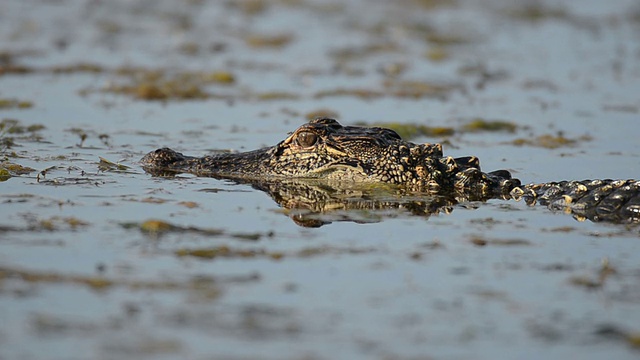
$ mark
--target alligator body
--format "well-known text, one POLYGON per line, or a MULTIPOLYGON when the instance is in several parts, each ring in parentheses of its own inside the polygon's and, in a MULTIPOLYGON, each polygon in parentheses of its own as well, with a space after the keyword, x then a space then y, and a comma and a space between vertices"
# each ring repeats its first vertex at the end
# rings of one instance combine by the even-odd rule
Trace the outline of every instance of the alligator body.
POLYGON ((323 118, 314 120, 300 127, 284 140, 274 146, 248 152, 219 154, 201 157, 190 157, 164 147, 148 154, 140 161, 144 169, 153 174, 190 173, 200 176, 233 179, 243 182, 259 183, 279 181, 283 183, 292 179, 321 179, 331 181, 355 183, 386 183, 395 184, 409 191, 445 195, 466 200, 485 200, 493 198, 512 199, 523 199, 530 204, 538 202, 552 209, 572 212, 576 217, 599 221, 630 223, 640 222, 640 180, 600 180, 566 181, 523 185, 506 170, 487 172, 481 171, 478 158, 472 156, 456 158, 444 156, 440 144, 417 144, 402 140, 398 134, 391 129, 343 126, 333 119, 323 118))

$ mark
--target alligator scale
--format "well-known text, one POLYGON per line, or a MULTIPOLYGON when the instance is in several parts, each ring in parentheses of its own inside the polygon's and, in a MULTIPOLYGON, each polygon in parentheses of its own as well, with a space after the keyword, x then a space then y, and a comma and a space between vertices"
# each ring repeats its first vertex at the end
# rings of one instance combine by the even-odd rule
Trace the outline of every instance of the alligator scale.
POLYGON ((395 131, 386 128, 343 126, 334 119, 322 118, 313 120, 301 126, 285 139, 274 146, 242 153, 228 153, 197 157, 186 156, 167 148, 158 149, 146 155, 141 161, 143 168, 152 174, 191 173, 196 175, 232 179, 253 184, 278 183, 286 184, 296 179, 321 179, 337 183, 385 183, 396 184, 408 191, 443 195, 466 200, 485 200, 493 198, 512 199, 523 199, 530 204, 538 202, 555 209, 561 209, 590 220, 626 223, 640 223, 640 180, 599 180, 565 181, 523 185, 506 170, 481 172, 478 158, 472 156, 456 158, 444 156, 440 144, 417 144, 403 140, 395 131))

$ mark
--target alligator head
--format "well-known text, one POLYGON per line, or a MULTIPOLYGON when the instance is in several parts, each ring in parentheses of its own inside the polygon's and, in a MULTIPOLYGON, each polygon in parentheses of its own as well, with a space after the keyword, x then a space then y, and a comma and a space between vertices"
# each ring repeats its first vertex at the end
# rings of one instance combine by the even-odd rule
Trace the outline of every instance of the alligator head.
POLYGON ((171 172, 176 173, 185 172, 203 176, 244 180, 256 180, 280 178, 318 178, 343 181, 364 182, 380 182, 407 185, 420 190, 433 192, 459 190, 491 194, 506 193, 521 183, 516 179, 512 179, 508 171, 502 170, 490 173, 482 173, 477 157, 452 158, 443 156, 441 144, 417 144, 405 141, 393 130, 376 127, 365 127, 343 126, 334 119, 319 118, 301 126, 277 145, 244 153, 220 154, 201 157, 188 157, 167 148, 159 149, 146 155, 141 161, 144 168, 151 173, 171 172))

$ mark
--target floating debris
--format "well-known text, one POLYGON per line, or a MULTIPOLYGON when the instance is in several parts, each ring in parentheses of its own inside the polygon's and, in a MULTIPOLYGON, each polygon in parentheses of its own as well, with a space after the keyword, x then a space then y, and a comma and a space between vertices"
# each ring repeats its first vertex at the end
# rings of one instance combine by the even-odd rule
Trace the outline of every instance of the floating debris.
POLYGON ((524 239, 519 239, 515 238, 511 239, 488 239, 481 237, 477 236, 473 236, 470 240, 471 243, 478 246, 485 246, 489 245, 498 246, 529 246, 533 244, 529 241, 524 239))
POLYGON ((452 92, 456 90, 462 89, 462 86, 458 84, 439 83, 426 81, 394 81, 386 80, 384 83, 385 88, 387 88, 391 96, 402 98, 413 98, 417 99, 424 98, 430 98, 445 99, 452 92))
POLYGON ((248 46, 255 48, 279 48, 283 47, 287 45, 293 40, 293 36, 289 34, 270 35, 254 34, 245 38, 245 41, 248 46))
POLYGON ((237 249, 231 248, 225 245, 220 246, 192 249, 186 248, 175 250, 174 254, 179 257, 193 257, 205 259, 226 258, 268 258, 274 260, 280 260, 286 257, 291 257, 306 258, 329 254, 362 254, 377 251, 372 248, 338 248, 329 246, 305 248, 294 252, 288 253, 277 251, 267 251, 263 249, 237 249))
POLYGON ((98 165, 99 169, 103 171, 112 170, 117 170, 122 171, 130 169, 130 167, 128 166, 117 163, 112 162, 102 157, 99 157, 100 161, 98 165))
POLYGON ((190 209, 197 208, 199 207, 199 204, 195 202, 191 201, 180 201, 182 202, 178 202, 177 205, 183 206, 190 209))
POLYGON ((294 93, 277 91, 272 91, 268 92, 265 92, 256 94, 255 97, 259 100, 263 101, 282 100, 294 100, 299 98, 299 95, 294 93))
POLYGON ((564 8, 550 7, 536 2, 532 2, 520 7, 509 9, 505 11, 506 15, 516 19, 534 22, 551 19, 568 19, 569 15, 564 8))
POLYGON ((0 166, 0 182, 6 181, 7 180, 11 178, 11 176, 10 172, 6 169, 0 166))
POLYGON ((386 122, 382 123, 374 123, 373 126, 376 126, 391 129, 395 131, 404 139, 412 139, 420 136, 435 137, 450 136, 454 134, 455 130, 449 127, 435 127, 412 123, 386 122))
POLYGON ((517 125, 511 122, 506 121, 496 120, 491 121, 480 118, 476 118, 462 127, 464 131, 472 132, 487 131, 504 131, 512 133, 516 131, 517 125))
POLYGON ((592 137, 589 135, 584 135, 577 138, 569 138, 565 137, 562 133, 556 135, 546 134, 538 136, 532 139, 522 138, 515 139, 510 143, 516 146, 526 146, 524 145, 546 148, 550 149, 554 149, 562 147, 571 147, 576 145, 580 142, 584 142, 591 141, 592 137))
POLYGON ((596 277, 582 276, 575 276, 570 279, 570 283, 575 285, 589 289, 597 289, 602 287, 610 276, 615 275, 617 271, 610 263, 608 258, 604 258, 601 263, 600 269, 599 269, 596 277))
POLYGON ((367 100, 378 98, 384 96, 384 93, 368 89, 362 89, 354 88, 350 89, 344 88, 333 89, 320 91, 315 94, 314 98, 320 99, 328 97, 351 96, 367 100))
POLYGON ((33 107, 33 103, 31 101, 21 100, 10 98, 0 98, 0 109, 27 109, 33 107))
POLYGON ((19 134, 34 133, 45 129, 45 126, 41 124, 26 125, 22 125, 20 121, 15 119, 2 119, 0 122, 0 134, 19 134))
POLYGON ((212 259, 220 257, 229 258, 233 258, 237 257, 242 258, 267 257, 276 260, 283 258, 284 254, 280 252, 268 252, 264 250, 237 249, 233 249, 223 245, 223 246, 205 248, 195 249, 181 249, 174 251, 175 255, 182 257, 188 256, 206 259, 212 259))
POLYGON ((219 236, 224 234, 224 231, 220 229, 212 229, 192 227, 185 227, 172 224, 162 220, 151 219, 140 223, 120 223, 120 226, 126 229, 138 229, 144 233, 154 236, 156 236, 171 232, 184 233, 194 233, 209 236, 219 236))
POLYGON ((205 291, 208 295, 215 294, 221 294, 221 291, 212 279, 207 280, 199 277, 184 281, 144 281, 124 279, 110 279, 103 276, 79 275, 70 275, 51 272, 25 270, 12 268, 0 267, 0 281, 7 279, 13 279, 17 278, 26 282, 35 283, 68 284, 82 285, 97 291, 103 291, 115 287, 125 287, 135 290, 195 290, 199 292, 205 291))

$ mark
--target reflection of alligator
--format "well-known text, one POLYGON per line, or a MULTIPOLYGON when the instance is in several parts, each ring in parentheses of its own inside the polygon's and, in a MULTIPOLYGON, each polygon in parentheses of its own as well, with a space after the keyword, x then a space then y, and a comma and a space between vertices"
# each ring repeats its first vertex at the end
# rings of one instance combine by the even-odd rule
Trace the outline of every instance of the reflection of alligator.
POLYGON ((336 221, 350 221, 362 223, 376 222, 383 218, 406 214, 413 216, 427 217, 441 213, 450 213, 455 205, 460 202, 470 200, 441 195, 407 193, 402 187, 384 184, 369 186, 359 184, 320 179, 280 179, 276 181, 250 181, 253 187, 267 193, 282 207, 296 224, 306 227, 318 227, 336 221))
POLYGON ((460 198, 475 200, 522 198, 529 203, 539 202, 552 208, 572 212, 577 218, 587 218, 591 220, 630 223, 640 222, 640 180, 600 180, 568 181, 523 185, 506 170, 483 173, 476 157, 451 158, 443 156, 441 144, 416 144, 402 140, 394 131, 388 129, 342 126, 336 120, 323 118, 314 120, 302 126, 284 140, 275 146, 248 152, 211 155, 199 158, 186 156, 166 148, 159 149, 146 155, 141 161, 145 170, 153 174, 180 173, 190 173, 202 176, 233 179, 254 184, 271 184, 268 191, 277 201, 275 185, 279 181, 284 185, 285 179, 298 178, 311 178, 343 183, 386 183, 397 184, 405 191, 415 193, 440 194, 452 199, 460 198))

